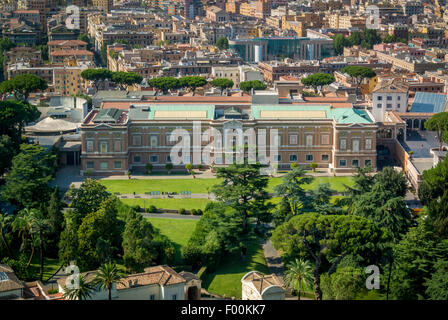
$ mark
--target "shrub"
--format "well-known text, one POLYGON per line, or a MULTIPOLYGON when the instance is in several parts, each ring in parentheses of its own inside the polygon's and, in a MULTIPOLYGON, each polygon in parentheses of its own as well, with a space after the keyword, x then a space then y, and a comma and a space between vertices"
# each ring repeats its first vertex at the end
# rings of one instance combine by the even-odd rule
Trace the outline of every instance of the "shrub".
POLYGON ((147 163, 145 167, 146 169, 147 174, 150 174, 152 172, 153 166, 151 163, 147 163))
POLYGON ((310 167, 313 171, 314 172, 318 166, 318 164, 314 162, 313 161, 310 165, 310 167))
POLYGON ((204 167, 203 166, 202 164, 198 164, 197 167, 198 170, 200 170, 204 167))
POLYGON ((298 167, 298 166, 297 162, 293 162, 293 164, 292 162, 290 166, 291 168, 292 169, 293 169, 297 167, 298 167))
POLYGON ((196 215, 199 215, 197 216, 203 215, 203 211, 201 209, 197 209, 196 212, 195 216, 196 215))
POLYGON ((178 211, 178 214, 184 215, 188 214, 187 213, 186 209, 182 208, 181 207, 178 211))
POLYGON ((140 212, 141 210, 141 209, 140 205, 135 205, 131 207, 137 212, 140 212))
POLYGON ((194 166, 190 163, 189 163, 185 165, 185 169, 191 174, 193 170, 194 166))
POLYGON ((196 209, 191 209, 190 214, 193 215, 197 215, 197 213, 196 209))
POLYGON ((85 176, 91 176, 92 174, 92 170, 91 169, 87 169, 84 173, 85 176))
POLYGON ((202 251, 200 247, 190 243, 188 244, 182 248, 182 257, 185 263, 192 266, 194 268, 200 264, 201 263, 202 251))
POLYGON ((173 164, 171 163, 167 163, 165 166, 165 167, 168 172, 169 174, 173 168, 173 164))
POLYGON ((150 205, 148 209, 148 212, 151 213, 156 213, 157 211, 157 207, 153 205, 150 205))

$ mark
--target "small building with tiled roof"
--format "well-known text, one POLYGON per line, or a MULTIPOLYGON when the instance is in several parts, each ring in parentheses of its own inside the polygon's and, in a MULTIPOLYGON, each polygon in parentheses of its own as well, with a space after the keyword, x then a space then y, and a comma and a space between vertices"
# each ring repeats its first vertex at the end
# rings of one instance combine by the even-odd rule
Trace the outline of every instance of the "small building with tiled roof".
POLYGON ((243 276, 242 281, 242 300, 285 300, 285 291, 282 279, 274 274, 266 275, 260 272, 256 271, 252 271, 243 276))
POLYGON ((185 292, 184 288, 187 281, 184 278, 171 268, 165 265, 146 268, 143 273, 135 274, 122 278, 120 283, 117 284, 118 298, 121 300, 185 300, 185 292))
MULTIPOLYGON (((146 268, 145 267, 144 272, 130 275, 123 277, 116 283, 113 286, 111 294, 113 300, 186 300, 188 293, 194 299, 200 299, 200 281, 195 275, 188 273, 178 273, 170 267, 165 265, 160 265, 146 268), (189 290, 190 287, 196 287, 195 290, 189 290)), ((108 291, 97 287, 91 294, 90 300, 104 300, 108 299, 108 291)), ((91 282, 96 278, 97 271, 89 271, 81 274, 87 283, 91 282)), ((63 277, 57 281, 60 293, 63 293, 67 284, 68 277, 63 277)))
POLYGON ((8 299, 18 299, 23 298, 23 290, 25 289, 25 285, 18 278, 11 267, 5 264, 0 264, 0 300, 8 299))

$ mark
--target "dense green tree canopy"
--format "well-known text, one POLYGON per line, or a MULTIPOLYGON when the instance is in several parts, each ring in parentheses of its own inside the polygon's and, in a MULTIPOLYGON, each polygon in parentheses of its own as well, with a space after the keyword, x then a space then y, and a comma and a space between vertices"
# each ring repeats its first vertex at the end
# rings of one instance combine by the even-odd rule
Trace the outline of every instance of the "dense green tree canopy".
POLYGON ((315 296, 317 300, 322 300, 322 293, 320 287, 320 278, 325 266, 329 266, 327 270, 330 274, 335 271, 338 264, 345 256, 350 254, 362 256, 371 261, 380 256, 385 244, 390 241, 390 234, 386 231, 377 227, 374 223, 367 219, 362 217, 350 215, 322 215, 314 213, 306 213, 294 217, 282 225, 275 229, 271 238, 276 248, 281 250, 289 257, 297 257, 301 256, 314 261, 314 278, 315 296))
POLYGON ((78 189, 73 188, 68 191, 67 195, 71 198, 71 202, 70 207, 74 209, 74 223, 78 226, 83 218, 89 213, 97 211, 105 200, 112 195, 108 192, 107 193, 106 187, 99 182, 92 179, 86 178, 78 189))
POLYGON ((429 280, 424 284, 427 286, 426 293, 428 299, 435 300, 448 300, 448 276, 447 278, 448 270, 448 261, 446 256, 444 260, 440 260, 435 263, 434 266, 435 271, 429 280))
POLYGON ((252 89, 257 90, 265 90, 267 86, 261 81, 259 80, 253 80, 249 81, 244 81, 239 84, 239 88, 245 92, 249 93, 252 89))
POLYGON ((160 90, 164 92, 162 93, 166 93, 169 91, 167 90, 172 90, 179 89, 181 86, 179 79, 172 77, 157 77, 159 78, 154 78, 149 80, 148 82, 149 86, 160 90))
POLYGON ((312 87, 314 90, 316 94, 317 92, 319 87, 333 83, 335 79, 332 75, 325 73, 316 73, 301 79, 301 82, 306 86, 312 87))
POLYGON ((179 79, 180 86, 184 88, 188 88, 194 92, 196 88, 201 87, 207 84, 207 82, 205 78, 200 76, 187 76, 179 79))
POLYGON ((321 284, 324 300, 354 300, 364 293, 368 292, 365 286, 365 281, 366 275, 363 269, 351 267, 343 267, 335 269, 337 270, 330 275, 325 273, 322 277, 321 284))
POLYGON ((90 213, 85 216, 77 232, 78 234, 78 266, 85 271, 95 269, 101 264, 111 259, 113 255, 112 253, 118 251, 121 246, 121 224, 117 217, 117 206, 116 201, 120 200, 111 197, 104 201, 101 205, 99 210, 90 213), (101 261, 101 254, 105 251, 111 254, 106 261, 101 261), (98 246, 98 242, 102 242, 103 246, 98 246), (100 251, 99 248, 103 248, 103 252, 100 251), (105 248, 104 244, 106 244, 108 248, 105 248))
POLYGON ((244 242, 249 238, 251 231, 243 229, 243 218, 238 212, 222 203, 211 203, 207 208, 197 224, 193 233, 186 247, 183 248, 182 253, 185 262, 193 266, 200 264, 204 264, 211 268, 216 267, 222 256, 236 252, 244 249, 244 242))
POLYGON ((276 196, 282 197, 282 202, 286 202, 288 204, 287 207, 290 208, 290 215, 285 216, 285 220, 287 220, 291 217, 304 212, 308 211, 312 206, 312 200, 310 196, 308 196, 303 186, 311 183, 314 178, 310 176, 306 176, 306 170, 302 167, 294 167, 292 170, 283 176, 283 180, 281 184, 275 187, 274 191, 276 196))
POLYGON ((448 159, 443 160, 445 161, 438 163, 434 168, 423 171, 423 181, 418 191, 420 199, 425 206, 426 204, 428 215, 428 223, 430 223, 439 236, 446 239, 448 238, 448 159))
POLYGON ((12 165, 5 178, 5 183, 2 189, 2 194, 3 198, 21 208, 28 207, 39 207, 42 202, 48 201, 50 193, 50 189, 48 183, 53 179, 53 175, 56 167, 56 156, 38 145, 26 144, 20 145, 20 151, 12 160, 12 165))
POLYGON ((217 78, 213 80, 209 83, 214 87, 219 88, 221 89, 221 93, 226 89, 232 88, 234 86, 234 82, 232 80, 224 78, 217 78))
POLYGON ((115 83, 121 86, 130 86, 132 85, 141 83, 143 79, 143 77, 137 73, 133 72, 124 72, 121 71, 117 72, 113 72, 112 75, 111 80, 115 83))
POLYGON ((93 82, 96 89, 97 91, 98 89, 99 83, 108 79, 112 79, 113 72, 112 72, 108 69, 102 68, 99 68, 95 69, 87 69, 82 72, 81 75, 82 78, 93 82))
POLYGON ((391 282, 391 296, 396 299, 416 300, 422 298, 426 298, 426 288, 425 283, 436 272, 435 265, 438 260, 445 259, 448 255, 448 240, 443 240, 438 237, 430 230, 425 227, 424 221, 420 221, 416 227, 412 227, 399 243, 394 248, 394 265, 391 282))
POLYGON ((357 91, 359 87, 364 79, 376 77, 376 72, 372 69, 367 67, 361 66, 348 66, 342 69, 342 73, 346 73, 353 78, 356 82, 356 89, 357 91))
POLYGON ((428 120, 426 121, 424 125, 427 130, 435 131, 437 132, 437 136, 439 143, 439 150, 443 149, 442 148, 443 141, 445 140, 446 143, 448 143, 448 112, 441 112, 434 115, 428 120))
POLYGON ((219 37, 216 42, 216 46, 221 50, 225 50, 229 48, 229 42, 227 38, 225 37, 219 37))
POLYGON ((268 182, 268 177, 260 175, 261 166, 254 164, 233 164, 226 167, 221 167, 217 169, 217 177, 223 179, 222 183, 213 187, 212 191, 216 196, 217 200, 225 203, 236 210, 243 218, 243 228, 247 230, 249 217, 255 217, 259 219, 262 217, 266 217, 265 213, 270 209, 265 202, 270 198, 266 190, 268 182))
POLYGON ((0 85, 0 93, 4 94, 9 93, 14 95, 17 100, 22 100, 26 101, 30 93, 38 91, 42 91, 48 88, 47 82, 42 78, 32 74, 21 74, 23 75, 18 75, 13 78, 9 80, 3 81, 0 85))
POLYGON ((122 245, 124 253, 123 256, 124 263, 127 269, 132 272, 142 272, 144 268, 154 263, 166 263, 166 261, 172 259, 174 254, 174 249, 172 245, 154 229, 150 222, 143 218, 142 215, 131 209, 126 216, 125 228, 124 228, 122 245))

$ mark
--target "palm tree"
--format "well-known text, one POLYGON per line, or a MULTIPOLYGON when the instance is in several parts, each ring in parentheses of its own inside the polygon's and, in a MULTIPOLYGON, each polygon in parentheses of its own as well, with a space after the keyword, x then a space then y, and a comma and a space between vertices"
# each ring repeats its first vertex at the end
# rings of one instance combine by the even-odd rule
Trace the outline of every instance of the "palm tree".
POLYGON ((12 254, 9 246, 6 240, 5 233, 4 235, 4 230, 11 224, 12 218, 8 215, 5 213, 0 213, 0 236, 7 252, 10 258, 12 258, 12 254))
POLYGON ((41 211, 37 210, 31 210, 31 234, 33 235, 37 234, 39 241, 40 263, 40 280, 43 281, 44 260, 43 249, 44 245, 44 234, 50 230, 51 226, 50 221, 44 217, 41 211))
MULTIPOLYGON (((25 208, 19 212, 12 223, 13 231, 15 232, 17 231, 22 239, 21 250, 26 251, 31 236, 32 222, 32 209, 25 208)), ((31 252, 29 260, 27 264, 26 269, 28 269, 34 255, 34 247, 35 246, 31 245, 31 252)))
POLYGON ((313 284, 313 276, 312 267, 309 261, 305 261, 301 259, 296 258, 294 262, 290 263, 287 267, 288 269, 285 273, 285 278, 284 276, 285 283, 288 287, 293 289, 298 292, 298 300, 300 300, 302 290, 307 288, 311 288, 313 284))
POLYGON ((79 278, 79 283, 78 285, 71 288, 64 287, 64 290, 63 297, 69 300, 87 300, 87 298, 91 297, 91 293, 94 289, 94 287, 91 283, 87 283, 84 277, 85 276, 80 275, 79 278))
POLYGON ((121 280, 121 276, 120 276, 115 264, 109 263, 107 263, 102 265, 99 269, 95 279, 94 284, 99 286, 101 289, 105 289, 108 290, 108 300, 112 300, 112 292, 113 284, 116 283, 121 283, 120 278, 121 280))

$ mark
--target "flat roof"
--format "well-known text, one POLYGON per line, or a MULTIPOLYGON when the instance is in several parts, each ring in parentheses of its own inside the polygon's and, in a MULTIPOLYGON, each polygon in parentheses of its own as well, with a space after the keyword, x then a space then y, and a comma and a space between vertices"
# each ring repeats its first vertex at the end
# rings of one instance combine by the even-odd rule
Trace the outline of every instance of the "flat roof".
POLYGON ((148 104, 146 105, 141 105, 130 108, 129 115, 130 120, 160 120, 164 119, 175 120, 210 120, 214 119, 215 107, 214 105, 177 104, 174 105, 170 104, 148 104))
POLYGON ((445 109, 447 101, 447 96, 444 94, 425 92, 417 92, 414 99, 411 107, 410 112, 421 113, 436 113, 443 112, 445 109))
POLYGON ((338 123, 342 124, 359 123, 369 124, 374 122, 369 116, 366 111, 352 108, 334 108, 330 105, 316 105, 312 106, 306 105, 281 105, 253 105, 251 109, 252 115, 255 119, 292 119, 290 120, 299 119, 333 119, 338 123))

